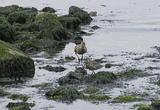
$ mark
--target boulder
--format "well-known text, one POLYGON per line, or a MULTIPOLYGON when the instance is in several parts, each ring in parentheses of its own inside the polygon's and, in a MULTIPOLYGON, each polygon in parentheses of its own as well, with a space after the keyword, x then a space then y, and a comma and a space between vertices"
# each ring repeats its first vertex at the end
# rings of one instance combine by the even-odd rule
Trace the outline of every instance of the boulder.
POLYGON ((67 86, 61 86, 50 90, 45 94, 48 98, 53 99, 57 99, 62 101, 69 100, 67 101, 71 102, 77 99, 78 98, 80 98, 80 96, 82 93, 78 91, 73 87, 67 86))
POLYGON ((17 12, 10 13, 7 17, 7 21, 12 24, 15 22, 16 23, 25 24, 27 20, 27 13, 22 11, 15 11, 17 12))
POLYGON ((7 21, 2 18, 0 18, 0 40, 2 40, 8 42, 13 42, 15 38, 15 31, 12 25, 7 21))
POLYGON ((28 55, 17 49, 12 47, 8 44, 0 40, 0 76, 1 78, 6 77, 19 77, 23 76, 32 77, 34 76, 34 71, 35 69, 34 62, 28 55))
POLYGON ((85 11, 80 8, 76 6, 71 6, 69 9, 69 14, 73 15, 74 17, 78 17, 82 22, 84 24, 89 24, 92 20, 91 16, 85 11))

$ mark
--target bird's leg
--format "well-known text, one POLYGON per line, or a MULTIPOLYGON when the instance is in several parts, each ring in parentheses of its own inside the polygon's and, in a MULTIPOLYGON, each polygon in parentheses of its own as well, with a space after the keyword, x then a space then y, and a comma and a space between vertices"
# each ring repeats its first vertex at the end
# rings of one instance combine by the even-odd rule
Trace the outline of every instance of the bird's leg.
POLYGON ((78 62, 79 60, 78 65, 80 63, 80 59, 77 54, 78 53, 75 53, 78 58, 78 62))
POLYGON ((81 62, 83 59, 83 53, 82 55, 81 62))

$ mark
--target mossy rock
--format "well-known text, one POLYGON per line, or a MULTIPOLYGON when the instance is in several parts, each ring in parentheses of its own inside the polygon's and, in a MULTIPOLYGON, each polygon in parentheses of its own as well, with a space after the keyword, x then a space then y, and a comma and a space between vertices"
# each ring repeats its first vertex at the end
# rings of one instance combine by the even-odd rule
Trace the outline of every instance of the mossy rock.
POLYGON ((28 96, 21 94, 12 94, 8 96, 8 98, 12 98, 10 99, 15 100, 19 99, 23 101, 24 102, 26 102, 28 100, 28 96))
POLYGON ((33 77, 34 75, 35 66, 34 65, 34 61, 27 55, 21 51, 17 49, 12 47, 6 43, 0 40, 0 76, 1 78, 6 77, 11 77, 15 76, 13 77, 28 76, 33 77))
POLYGON ((14 103, 16 102, 10 102, 5 106, 8 108, 12 110, 32 110, 28 107, 34 107, 35 105, 35 103, 31 103, 21 102, 14 103))
POLYGON ((137 98, 131 95, 121 95, 117 97, 116 96, 115 101, 112 102, 132 102, 138 100, 145 100, 142 98, 137 98))
POLYGON ((160 100, 154 100, 156 101, 152 101, 151 106, 155 109, 159 109, 160 107, 160 100))
POLYGON ((55 88, 48 91, 45 95, 50 99, 57 99, 62 101, 67 100, 70 102, 71 102, 75 100, 80 97, 80 96, 82 93, 77 91, 74 87, 66 86, 61 86, 56 88, 55 88))
POLYGON ((89 87, 87 88, 81 92, 88 93, 92 94, 90 93, 97 93, 95 92, 99 91, 99 89, 95 87, 89 87))
POLYGON ((28 39, 30 40, 26 40, 22 43, 21 48, 21 49, 23 52, 27 52, 38 51, 40 49, 42 49, 42 44, 39 39, 28 39))
POLYGON ((6 92, 2 89, 0 89, 0 96, 5 96, 11 94, 7 92, 6 92))
POLYGON ((84 24, 89 24, 92 20, 91 16, 85 11, 80 8, 76 6, 71 6, 69 9, 69 14, 73 15, 74 17, 78 17, 82 22, 84 24))
POLYGON ((91 75, 86 76, 85 79, 86 82, 91 81, 96 83, 97 84, 103 84, 112 83, 116 78, 117 80, 117 75, 115 73, 106 71, 99 71, 98 73, 91 75))
POLYGON ((81 83, 82 77, 83 79, 83 74, 82 73, 78 73, 70 71, 67 75, 62 77, 58 79, 58 83, 61 85, 68 84, 77 84, 81 83))
POLYGON ((137 109, 138 110, 155 110, 150 106, 142 106, 137 109))
POLYGON ((88 95, 81 95, 81 99, 88 100, 103 100, 110 99, 112 98, 107 95, 94 95, 90 94, 88 95))
POLYGON ((40 32, 38 36, 39 39, 47 37, 48 38, 53 39, 59 41, 63 40, 68 38, 67 33, 64 28, 62 24, 60 23, 55 14, 49 13, 45 13, 43 14, 37 15, 35 21, 30 24, 29 23, 28 29, 33 32, 38 31, 40 32))
POLYGON ((28 13, 37 13, 38 11, 38 9, 34 7, 29 8, 31 7, 27 7, 23 9, 25 10, 24 11, 28 13))
POLYGON ((19 106, 14 107, 10 110, 32 110, 27 106, 21 105, 19 106))
POLYGON ((42 12, 55 13, 56 11, 54 8, 50 7, 46 7, 42 9, 42 12))
POLYGON ((15 21, 15 23, 25 24, 27 20, 27 13, 22 11, 15 11, 17 12, 10 13, 7 17, 7 21, 11 23, 12 25, 15 21))
POLYGON ((9 5, 11 6, 0 7, 0 14, 5 15, 7 15, 13 12, 18 11, 22 11, 23 9, 24 8, 17 6, 19 5, 9 5))
POLYGON ((72 31, 76 30, 79 30, 81 26, 81 20, 77 17, 60 17, 60 20, 59 20, 62 24, 65 29, 74 30, 72 31))
POLYGON ((11 24, 7 21, 1 18, 0 19, 0 40, 2 40, 6 42, 13 42, 15 39, 15 31, 11 24))

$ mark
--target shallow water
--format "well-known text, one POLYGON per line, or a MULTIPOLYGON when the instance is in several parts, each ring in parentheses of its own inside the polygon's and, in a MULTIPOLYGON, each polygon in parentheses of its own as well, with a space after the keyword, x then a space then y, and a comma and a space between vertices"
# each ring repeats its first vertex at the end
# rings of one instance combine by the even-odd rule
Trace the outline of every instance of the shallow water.
MULTIPOLYGON (((114 64, 123 64, 123 67, 116 67, 114 66, 108 69, 104 68, 94 71, 97 72, 102 70, 105 71, 111 71, 117 73, 128 67, 140 69, 144 69, 150 66, 155 67, 159 67, 160 62, 152 62, 152 60, 159 60, 156 58, 150 58, 139 60, 135 60, 132 58, 138 58, 148 54, 156 53, 159 54, 155 49, 150 47, 156 46, 160 46, 159 40, 160 30, 160 5, 159 0, 94 0, 44 0, 25 0, 0 0, 0 6, 5 6, 15 4, 25 7, 35 7, 39 9, 39 10, 47 6, 51 6, 57 10, 56 14, 61 15, 68 14, 68 10, 70 6, 75 5, 79 7, 83 7, 88 12, 97 11, 97 16, 93 18, 92 24, 86 26, 82 26, 83 31, 94 33, 89 36, 82 36, 86 44, 88 51, 83 57, 90 57, 93 59, 97 59, 104 58, 105 61, 110 62, 114 64), (100 27, 100 28, 96 30, 92 30, 91 27, 96 25, 100 27)), ((109 110, 130 110, 128 109, 137 110, 131 107, 135 104, 139 103, 146 104, 150 104, 150 101, 146 101, 127 103, 116 103, 101 102, 97 105, 92 103, 88 101, 78 100, 75 101, 71 104, 67 104, 46 99, 42 90, 39 91, 39 89, 35 87, 35 88, 30 86, 32 85, 48 83, 51 83, 52 87, 58 86, 57 79, 62 76, 66 75, 70 71, 74 71, 77 60, 63 64, 56 64, 55 59, 67 56, 75 56, 74 51, 75 43, 70 43, 66 45, 65 49, 58 53, 52 57, 46 52, 42 52, 37 54, 31 57, 35 60, 36 70, 35 75, 32 79, 28 79, 25 83, 20 84, 6 85, 0 86, 2 88, 7 91, 12 93, 25 94, 30 97, 27 102, 31 102, 35 101, 36 105, 31 109, 34 110, 85 110, 91 109, 94 110, 106 110, 106 108, 109 110), (61 65, 68 69, 63 72, 59 72, 57 73, 37 68, 47 65, 56 66, 61 65), (50 56, 52 58, 45 58, 46 55, 50 56), (36 61, 40 59, 40 62, 36 61)), ((111 97, 114 98, 127 92, 146 92, 150 94, 150 97, 156 97, 158 100, 160 97, 155 92, 160 88, 156 85, 149 82, 151 78, 156 80, 157 75, 149 76, 150 77, 140 78, 129 81, 122 81, 123 87, 119 88, 117 87, 107 90, 107 87, 104 87, 102 92, 111 97), (126 82, 129 86, 124 87, 126 82)), ((13 102, 13 100, 6 98, 0 98, 0 110, 7 110, 6 106, 9 102, 13 102)), ((156 70, 146 70, 151 74, 159 74, 160 70, 158 69, 156 70)), ((87 71, 89 75, 92 72, 88 70, 87 71)), ((102 63, 103 65, 106 63, 102 63)))

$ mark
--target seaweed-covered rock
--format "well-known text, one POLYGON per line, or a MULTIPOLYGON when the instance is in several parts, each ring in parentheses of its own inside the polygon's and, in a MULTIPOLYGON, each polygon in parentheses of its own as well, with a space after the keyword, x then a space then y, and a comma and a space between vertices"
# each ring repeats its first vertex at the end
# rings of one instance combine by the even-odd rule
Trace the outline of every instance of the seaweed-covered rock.
POLYGON ((0 89, 0 96, 5 96, 11 94, 7 92, 2 89, 0 89))
POLYGON ((40 32, 38 36, 39 39, 46 37, 52 39, 59 41, 64 40, 62 39, 67 39, 67 37, 68 39, 67 34, 61 23, 60 23, 55 14, 49 13, 42 13, 38 15, 37 14, 35 21, 30 24, 29 23, 28 29, 33 32, 37 31, 41 31, 40 32))
POLYGON ((61 66, 51 67, 53 66, 48 65, 41 68, 45 69, 49 71, 60 72, 61 72, 67 69, 61 66))
POLYGON ((27 52, 37 51, 42 48, 42 47, 41 43, 39 39, 28 39, 30 40, 25 40, 21 45, 21 47, 20 47, 22 51, 27 52))
POLYGON ((27 19, 27 13, 22 11, 15 11, 17 12, 10 13, 7 17, 7 21, 11 23, 12 25, 15 21, 15 23, 25 24, 27 19))
POLYGON ((69 9, 69 14, 74 15, 72 16, 77 17, 83 22, 81 23, 88 24, 92 21, 92 19, 89 14, 85 11, 76 6, 71 6, 69 9))
POLYGON ((137 109, 138 110, 155 110, 150 106, 142 106, 137 109))
POLYGON ((24 9, 23 8, 18 6, 19 5, 9 5, 11 6, 0 7, 0 15, 7 15, 11 13, 16 11, 20 11, 24 9))
POLYGON ((79 30, 81 26, 81 20, 77 17, 60 17, 60 20, 59 20, 62 24, 64 28, 69 29, 74 31, 75 30, 79 30))
POLYGON ((42 9, 42 12, 55 13, 57 11, 53 8, 49 7, 46 7, 42 9))
POLYGON ((53 99, 58 99, 64 101, 65 100, 69 100, 67 101, 71 102, 75 100, 80 97, 80 96, 82 93, 77 91, 75 88, 68 86, 61 86, 50 90, 45 94, 48 98, 53 99))
POLYGON ((24 102, 26 102, 28 100, 28 96, 21 94, 12 94, 7 97, 10 98, 14 100, 19 99, 20 99, 24 102))
POLYGON ((116 78, 117 80, 117 75, 114 73, 106 71, 101 71, 95 74, 86 76, 84 80, 87 82, 95 82, 97 84, 105 84, 113 82, 116 78))
POLYGON ((35 103, 31 103, 19 102, 16 103, 10 102, 5 106, 8 108, 12 110, 32 110, 28 107, 34 107, 35 105, 35 103))
POLYGON ((16 50, 18 49, 12 47, 6 43, 0 40, 0 76, 1 78, 6 77, 11 77, 15 76, 13 77, 28 76, 33 77, 34 75, 34 71, 35 67, 34 66, 34 62, 30 57, 19 50, 16 50))
POLYGON ((76 84, 80 83, 83 77, 83 74, 82 73, 78 73, 70 71, 67 75, 62 77, 58 79, 58 83, 61 85, 68 84, 76 84))
POLYGON ((2 40, 8 42, 12 42, 15 38, 15 31, 11 24, 7 21, 1 18, 0 19, 0 40, 2 40))
POLYGON ((154 100, 156 101, 152 101, 151 105, 154 109, 159 110, 160 106, 160 100, 154 100))

